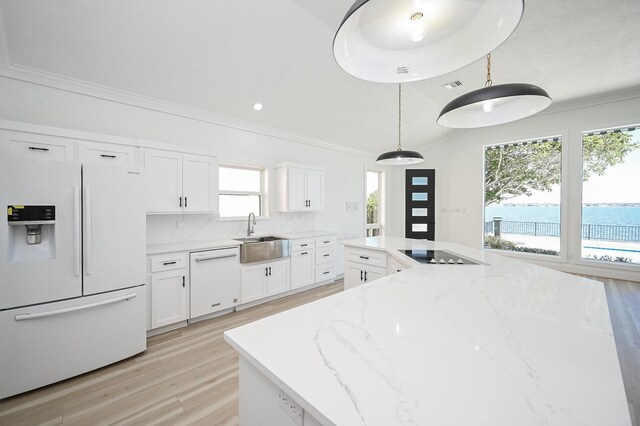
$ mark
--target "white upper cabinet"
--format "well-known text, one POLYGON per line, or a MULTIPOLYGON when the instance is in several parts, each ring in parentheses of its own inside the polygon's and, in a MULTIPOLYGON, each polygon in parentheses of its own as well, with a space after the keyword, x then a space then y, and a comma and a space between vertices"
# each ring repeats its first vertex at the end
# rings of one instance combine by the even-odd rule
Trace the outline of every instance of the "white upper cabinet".
POLYGON ((276 168, 277 193, 278 193, 277 209, 281 212, 293 212, 323 210, 324 205, 324 170, 316 167, 290 163, 280 163, 276 168))
POLYGON ((73 161, 75 154, 75 143, 73 139, 49 135, 0 129, 0 155, 5 156, 39 159, 50 160, 73 161))
POLYGON ((151 149, 145 149, 144 157, 147 180, 147 213, 184 213, 213 212, 217 211, 216 184, 216 165, 215 158, 210 156, 186 154, 170 151, 151 149))
POLYGON ((82 141, 78 143, 78 160, 83 163, 88 163, 109 165, 129 167, 136 166, 136 157, 137 147, 131 146, 99 142, 82 141))

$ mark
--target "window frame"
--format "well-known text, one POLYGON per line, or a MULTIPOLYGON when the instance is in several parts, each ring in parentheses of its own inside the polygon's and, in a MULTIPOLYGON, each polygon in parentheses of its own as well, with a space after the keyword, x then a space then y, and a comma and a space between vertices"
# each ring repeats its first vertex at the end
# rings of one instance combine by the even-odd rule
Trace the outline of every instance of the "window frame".
POLYGON ((569 245, 569 236, 570 230, 568 226, 569 220, 569 205, 568 190, 570 183, 569 168, 571 152, 569 148, 568 137, 568 130, 562 132, 552 133, 545 136, 532 136, 515 140, 509 139, 498 142, 486 143, 481 146, 482 152, 482 176, 481 183, 482 205, 482 223, 480 236, 481 248, 486 251, 502 255, 516 257, 535 261, 536 260, 554 263, 567 263, 570 258, 569 252, 571 248, 569 245), (560 249, 558 255, 552 255, 486 248, 484 244, 486 216, 485 203, 486 150, 492 147, 526 143, 542 140, 551 140, 558 138, 561 144, 561 171, 560 194, 560 237, 559 235, 560 249))
MULTIPOLYGON (((251 195, 255 195, 259 196, 260 202, 260 214, 256 216, 256 220, 264 220, 269 218, 268 201, 268 190, 267 186, 268 178, 268 168, 259 166, 227 163, 220 163, 218 167, 218 203, 220 211, 221 195, 238 195, 242 196, 251 195), (260 191, 240 191, 220 190, 220 168, 247 170, 256 171, 260 172, 260 191)), ((235 221, 246 220, 248 216, 221 216, 218 210, 218 221, 235 221)))
POLYGON ((385 235, 385 228, 384 224, 385 212, 385 187, 384 189, 385 176, 384 171, 379 169, 369 167, 365 167, 364 172, 364 201, 363 205, 364 215, 364 236, 369 237, 373 230, 378 229, 378 235, 381 236, 385 235), (367 185, 368 177, 368 173, 376 173, 378 176, 378 207, 377 211, 378 215, 378 222, 370 224, 367 223, 367 209, 368 189, 367 185))
POLYGON ((578 185, 576 186, 578 194, 575 209, 575 213, 574 222, 578 224, 573 231, 572 245, 574 256, 573 263, 577 266, 592 268, 600 268, 635 273, 640 272, 640 264, 634 263, 615 262, 595 259, 582 258, 582 227, 583 187, 583 170, 584 166, 583 159, 583 135, 591 133, 609 132, 614 130, 631 128, 640 129, 640 123, 630 125, 626 124, 622 124, 611 126, 604 126, 590 130, 577 130, 577 142, 576 157, 578 166, 575 172, 578 177, 578 185))

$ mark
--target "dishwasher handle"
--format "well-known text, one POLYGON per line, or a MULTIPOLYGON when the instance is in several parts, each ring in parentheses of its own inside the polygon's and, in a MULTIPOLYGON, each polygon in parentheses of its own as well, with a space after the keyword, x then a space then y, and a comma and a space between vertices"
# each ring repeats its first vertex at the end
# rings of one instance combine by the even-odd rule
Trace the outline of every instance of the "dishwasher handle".
POLYGON ((204 257, 198 258, 195 259, 196 262, 201 262, 211 260, 222 259, 227 258, 236 257, 239 255, 236 253, 235 253, 227 255, 221 256, 204 257))

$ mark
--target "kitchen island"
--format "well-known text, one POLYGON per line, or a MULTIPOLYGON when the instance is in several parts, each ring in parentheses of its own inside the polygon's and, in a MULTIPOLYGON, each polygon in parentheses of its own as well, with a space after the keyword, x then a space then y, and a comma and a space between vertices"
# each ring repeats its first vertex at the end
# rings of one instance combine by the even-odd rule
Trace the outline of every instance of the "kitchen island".
POLYGON ((378 237, 345 242, 346 247, 380 250, 409 268, 326 298, 226 332, 225 339, 240 353, 240 421, 242 425, 404 425, 408 424, 451 425, 631 425, 604 289, 601 283, 456 244, 378 237), (475 265, 421 264, 398 251, 407 249, 445 250, 479 262, 475 265))

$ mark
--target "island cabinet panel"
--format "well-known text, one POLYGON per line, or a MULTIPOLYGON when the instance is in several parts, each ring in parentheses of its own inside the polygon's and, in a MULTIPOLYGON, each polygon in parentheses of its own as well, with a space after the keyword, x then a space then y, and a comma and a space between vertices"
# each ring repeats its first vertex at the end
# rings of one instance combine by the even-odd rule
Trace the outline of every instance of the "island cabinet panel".
POLYGON ((388 270, 387 274, 391 274, 395 273, 400 272, 405 269, 406 269, 402 264, 395 259, 393 257, 389 256, 388 261, 388 270))
POLYGON ((351 288, 367 282, 369 282, 387 275, 387 256, 386 252, 378 250, 371 250, 347 247, 345 251, 345 274, 344 285, 345 289, 351 288))

